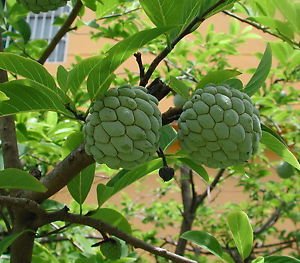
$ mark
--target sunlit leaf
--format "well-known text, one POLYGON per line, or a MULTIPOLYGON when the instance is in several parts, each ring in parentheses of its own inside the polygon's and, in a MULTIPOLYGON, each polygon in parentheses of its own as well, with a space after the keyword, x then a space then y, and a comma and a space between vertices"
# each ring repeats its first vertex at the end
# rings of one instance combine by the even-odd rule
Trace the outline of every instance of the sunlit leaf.
POLYGON ((256 71, 246 86, 244 92, 245 92, 250 96, 254 94, 263 84, 267 78, 268 75, 270 71, 272 64, 272 53, 271 46, 268 44, 265 51, 263 56, 256 71))
POLYGON ((213 254, 221 259, 222 259, 223 253, 224 253, 222 248, 218 241, 215 237, 208 233, 203 231, 189 231, 182 234, 181 237, 196 244, 202 248, 207 250, 213 254))
POLYGON ((30 79, 46 86, 50 89, 52 88, 56 88, 56 86, 55 82, 53 78, 50 74, 42 65, 35 61, 31 59, 25 58, 15 54, 2 52, 1 54, 0 52, 0 68, 2 69, 21 76, 30 79))
POLYGON ((246 213, 242 211, 235 211, 230 213, 227 217, 227 224, 229 228, 233 238, 235 244, 242 258, 243 259, 247 258, 250 254, 252 250, 253 242, 253 230, 248 217, 246 213))
POLYGON ((4 83, 0 83, 0 91, 4 92, 10 99, 5 101, 0 101, 0 114, 1 116, 14 114, 22 112, 39 111, 44 111, 49 110, 59 112, 65 115, 69 116, 73 116, 65 107, 64 102, 65 96, 60 92, 56 91, 31 80, 27 79, 28 80, 17 80, 4 83))
POLYGON ((287 162, 293 166, 297 169, 300 170, 300 165, 297 159, 291 152, 284 143, 283 143, 277 138, 273 135, 267 131, 263 130, 262 133, 261 143, 265 145, 272 151, 278 155, 283 158, 283 160, 287 162))

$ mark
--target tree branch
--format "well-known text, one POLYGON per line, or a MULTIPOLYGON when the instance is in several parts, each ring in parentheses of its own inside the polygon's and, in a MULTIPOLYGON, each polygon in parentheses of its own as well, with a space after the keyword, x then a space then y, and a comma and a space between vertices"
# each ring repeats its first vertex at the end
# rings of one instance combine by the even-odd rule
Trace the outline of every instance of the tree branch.
MULTIPOLYGON (((5 116, 0 118, 0 131, 1 145, 3 153, 3 157, 4 165, 5 168, 22 168, 21 162, 20 162, 18 149, 17 144, 15 125, 14 118, 13 116, 5 116)), ((8 81, 8 76, 6 71, 0 69, 0 83, 3 83, 8 81)), ((3 52, 2 34, 0 34, 0 52, 3 52)))
POLYGON ((160 63, 174 48, 178 42, 193 31, 193 29, 196 25, 205 21, 205 15, 206 17, 209 13, 222 4, 226 2, 226 0, 220 0, 218 2, 208 9, 207 9, 205 13, 200 16, 202 17, 196 16, 187 26, 172 42, 172 43, 168 46, 153 60, 143 78, 140 83, 141 86, 146 86, 150 78, 157 67, 160 63))
POLYGON ((0 204, 3 204, 9 207, 14 207, 21 208, 28 211, 33 213, 37 215, 45 215, 45 213, 44 209, 41 208, 39 204, 32 200, 24 198, 20 198, 8 196, 1 196, 0 194, 0 204))
POLYGON ((75 5, 70 14, 62 26, 58 31, 49 44, 44 52, 41 56, 38 61, 40 64, 44 64, 55 48, 64 35, 69 31, 70 27, 76 18, 82 6, 82 4, 80 0, 77 0, 76 4, 75 5))
POLYGON ((276 208, 274 212, 271 215, 267 221, 263 224, 255 229, 254 232, 255 235, 258 235, 262 233, 267 229, 274 225, 277 221, 279 218, 281 214, 282 208, 282 204, 280 207, 276 208))
POLYGON ((39 227, 45 224, 48 224, 55 221, 61 221, 89 226, 99 231, 103 231, 119 238, 123 240, 127 243, 130 244, 136 248, 140 248, 153 254, 170 260, 176 263, 196 263, 196 261, 185 258, 181 256, 175 254, 164 249, 159 247, 155 247, 143 241, 125 233, 110 225, 99 220, 85 216, 69 213, 67 207, 57 212, 49 213, 38 221, 36 227, 39 227))
POLYGON ((243 23, 245 23, 252 26, 257 29, 265 33, 273 36, 291 44, 295 47, 298 48, 300 48, 300 43, 298 43, 280 34, 275 33, 269 30, 271 29, 260 24, 256 22, 248 20, 228 11, 223 11, 223 13, 243 23))
POLYGON ((43 193, 33 192, 25 192, 20 196, 22 197, 30 199, 40 203, 48 198, 60 190, 82 170, 94 162, 93 158, 85 153, 83 144, 82 145, 69 154, 66 158, 56 165, 54 169, 47 175, 41 179, 41 181, 47 189, 47 191, 43 193))
POLYGON ((219 170, 212 183, 209 185, 207 190, 206 190, 201 194, 197 196, 197 201, 196 206, 198 207, 204 200, 208 195, 208 193, 212 191, 216 186, 219 182, 225 171, 225 169, 224 168, 219 170))

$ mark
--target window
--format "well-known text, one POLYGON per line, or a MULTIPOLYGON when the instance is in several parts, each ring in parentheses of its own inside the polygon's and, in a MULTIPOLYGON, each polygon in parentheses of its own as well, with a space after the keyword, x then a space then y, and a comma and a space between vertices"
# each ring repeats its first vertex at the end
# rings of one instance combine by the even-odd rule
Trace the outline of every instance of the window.
MULTIPOLYGON (((70 6, 64 6, 54 11, 50 11, 46 13, 41 13, 37 14, 31 13, 27 16, 26 22, 30 25, 31 29, 31 40, 38 39, 44 39, 50 42, 59 29, 59 27, 54 25, 53 24, 56 18, 64 14, 70 14, 70 6)), ((65 35, 57 45, 55 49, 49 57, 47 62, 63 62, 66 57, 67 35, 65 35)))
MULTIPOLYGON (((50 11, 46 13, 38 13, 40 14, 29 13, 25 21, 30 25, 31 31, 31 40, 38 39, 44 39, 50 42, 59 29, 60 27, 53 25, 56 18, 64 14, 70 14, 70 6, 65 6, 61 7, 54 11, 50 11)), ((65 35, 57 45, 55 49, 48 58, 47 62, 63 62, 66 57, 67 35, 65 35)), ((3 44, 4 48, 7 48, 10 42, 10 37, 8 37, 3 39, 3 44)), ((11 25, 8 31, 13 31, 13 27, 12 29, 11 25)))

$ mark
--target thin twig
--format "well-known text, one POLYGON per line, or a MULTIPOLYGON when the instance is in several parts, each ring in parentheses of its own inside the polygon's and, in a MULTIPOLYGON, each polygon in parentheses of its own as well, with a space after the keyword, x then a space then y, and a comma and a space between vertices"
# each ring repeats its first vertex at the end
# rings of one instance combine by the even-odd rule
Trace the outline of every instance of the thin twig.
POLYGON ((203 192, 202 194, 198 195, 197 200, 197 206, 199 206, 204 200, 208 195, 208 193, 212 191, 214 189, 221 179, 225 171, 224 167, 223 169, 220 169, 215 177, 213 181, 208 187, 208 189, 203 192), (209 189, 209 192, 208 190, 209 189))
POLYGON ((279 218, 281 214, 282 208, 282 204, 281 206, 275 209, 275 210, 264 224, 258 227, 254 230, 254 234, 257 235, 261 234, 262 233, 267 229, 274 225, 277 221, 279 218))
POLYGON ((271 29, 260 24, 256 22, 248 20, 228 11, 223 11, 223 13, 229 16, 242 22, 252 26, 261 31, 268 34, 280 39, 293 45, 294 47, 299 48, 300 48, 300 43, 298 43, 280 34, 275 33, 269 30, 271 29))
POLYGON ((97 230, 106 232, 123 240, 127 243, 135 247, 136 248, 140 248, 151 253, 151 254, 159 256, 170 260, 176 263, 196 263, 196 261, 188 259, 170 252, 165 249, 159 247, 155 247, 143 241, 125 233, 114 227, 106 223, 96 219, 90 217, 69 213, 67 207, 57 212, 49 213, 45 216, 37 221, 37 227, 42 226, 40 225, 48 224, 55 221, 61 221, 89 226, 97 230))
POLYGON ((76 18, 82 6, 82 4, 80 0, 77 0, 77 1, 74 7, 64 23, 53 38, 41 56, 38 61, 40 64, 44 64, 55 48, 64 35, 68 32, 72 24, 76 18))
POLYGON ((145 73, 145 69, 143 65, 142 58, 142 56, 140 52, 135 53, 134 55, 136 59, 137 64, 138 64, 140 75, 140 79, 141 81, 144 77, 145 73))
POLYGON ((136 8, 123 12, 124 13, 113 14, 101 17, 101 18, 96 19, 96 21, 98 21, 108 19, 119 17, 124 16, 128 14, 132 13, 141 9, 139 6, 138 8, 136 8))
POLYGON ((221 0, 206 10, 206 12, 200 16, 196 16, 187 26, 161 53, 153 60, 148 69, 143 79, 140 83, 141 86, 146 86, 150 78, 157 67, 164 58, 172 51, 179 41, 192 32, 194 28, 197 24, 200 24, 205 21, 205 18, 209 13, 222 4, 226 2, 226 0, 221 0))

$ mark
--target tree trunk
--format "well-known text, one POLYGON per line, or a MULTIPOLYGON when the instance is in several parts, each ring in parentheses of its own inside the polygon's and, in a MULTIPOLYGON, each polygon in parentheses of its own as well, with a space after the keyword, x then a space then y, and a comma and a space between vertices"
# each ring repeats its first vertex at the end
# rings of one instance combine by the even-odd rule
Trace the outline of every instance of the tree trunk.
MULTIPOLYGON (((17 144, 16 132, 14 118, 13 116, 6 116, 0 118, 0 137, 2 146, 4 166, 6 168, 15 168, 22 169, 22 165, 19 158, 19 154, 17 144)), ((11 263, 29 263, 31 262, 33 247, 34 243, 35 231, 27 232, 22 235, 12 244, 11 249, 11 263)), ((10 214, 13 219, 13 233, 18 233, 23 230, 28 229, 32 220, 32 214, 22 210, 13 209, 10 214)), ((7 71, 0 70, 0 84, 8 81, 7 71)), ((0 33, 0 52, 3 52, 2 36, 0 33)), ((13 191, 9 194, 14 195, 13 191)))
MULTIPOLYGON (((190 215, 184 215, 184 219, 182 222, 180 231, 180 235, 181 235, 185 232, 191 230, 195 217, 193 214, 188 214, 190 215)), ((183 256, 186 248, 187 242, 187 240, 180 238, 178 241, 175 252, 176 254, 181 255, 183 256)))
POLYGON ((32 221, 34 220, 34 215, 26 211, 22 210, 15 210, 14 216, 13 227, 13 233, 19 233, 24 230, 28 230, 14 241, 10 251, 11 256, 10 263, 31 263, 33 251, 34 242, 36 229, 32 229, 30 226, 32 221))

